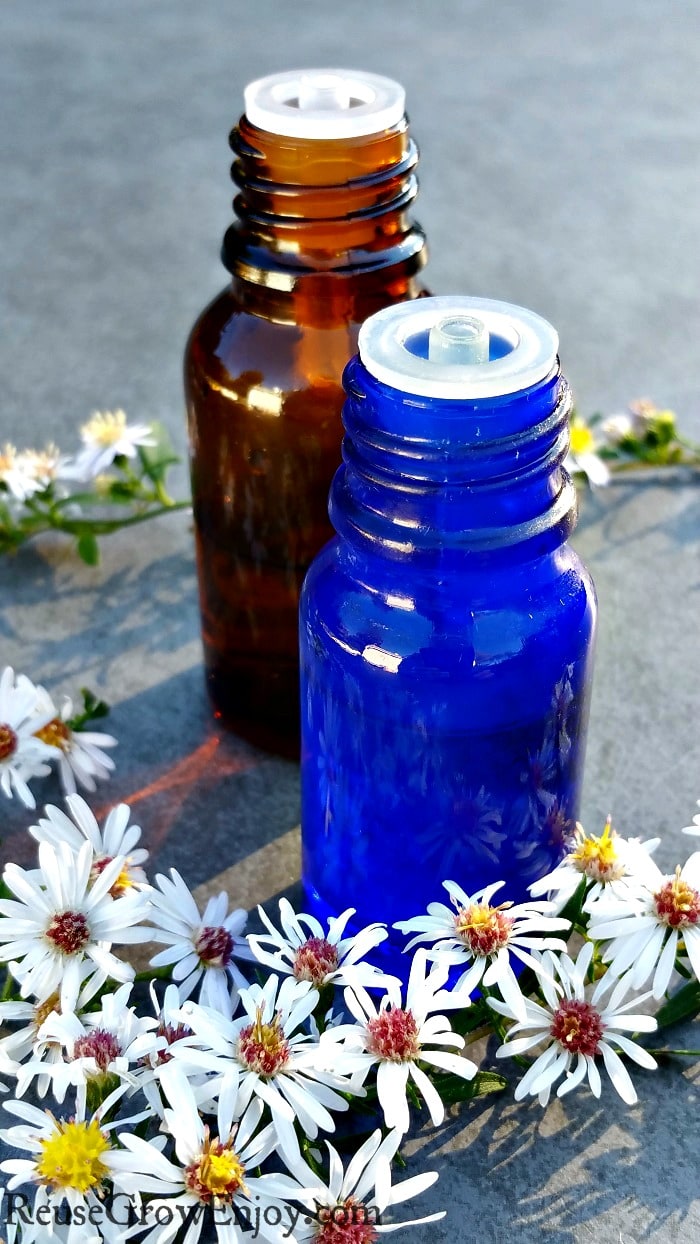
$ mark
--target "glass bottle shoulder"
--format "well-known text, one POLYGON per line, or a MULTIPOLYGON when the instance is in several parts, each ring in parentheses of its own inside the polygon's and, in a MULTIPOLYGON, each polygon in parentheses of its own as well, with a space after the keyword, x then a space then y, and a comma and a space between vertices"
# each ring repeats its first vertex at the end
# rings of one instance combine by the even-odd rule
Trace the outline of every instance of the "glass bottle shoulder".
POLYGON ((446 659, 466 662, 474 676, 487 676, 489 669, 520 659, 533 647, 572 650, 588 643, 595 627, 596 597, 590 574, 568 543, 541 557, 519 563, 470 571, 441 572, 434 567, 422 572, 404 564, 357 558, 336 538, 325 547, 308 573, 302 597, 301 627, 317 631, 333 658, 350 661, 374 645, 383 651, 396 651, 403 661, 410 655, 417 670, 443 664, 446 659))

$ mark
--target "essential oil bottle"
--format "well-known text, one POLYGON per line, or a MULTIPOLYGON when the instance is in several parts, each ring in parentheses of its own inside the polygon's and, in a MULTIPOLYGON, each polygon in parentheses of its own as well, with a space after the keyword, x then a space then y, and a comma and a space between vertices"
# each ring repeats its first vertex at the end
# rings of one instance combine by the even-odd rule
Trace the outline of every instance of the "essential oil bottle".
MULTIPOLYGON (((444 899, 443 880, 454 880, 469 893, 498 880, 507 882, 497 901, 523 901, 529 884, 552 869, 565 853, 578 817, 588 709, 596 603, 591 578, 567 542, 576 518, 576 492, 563 464, 569 441, 570 391, 559 367, 557 333, 544 319, 520 307, 481 299, 438 297, 383 310, 366 322, 359 335, 359 354, 345 372, 343 463, 332 484, 330 513, 337 535, 315 559, 303 588, 300 619, 302 679, 302 875, 310 907, 321 919, 355 907, 353 931, 372 921, 403 921, 444 899)), ((401 972, 401 936, 395 938, 393 969, 401 972)))
POLYGON ((223 260, 232 280, 194 324, 185 355, 185 382, 191 452, 191 470, 206 677, 216 715, 226 725, 263 747, 297 757, 299 742, 298 601, 301 584, 312 559, 332 534, 327 509, 328 489, 340 459, 343 368, 356 349, 359 327, 372 312, 420 295, 419 275, 426 259, 424 234, 409 213, 417 191, 417 148, 409 135, 403 88, 394 81, 369 73, 326 70, 277 74, 252 83, 245 91, 245 114, 231 134, 236 219, 223 240, 223 260))

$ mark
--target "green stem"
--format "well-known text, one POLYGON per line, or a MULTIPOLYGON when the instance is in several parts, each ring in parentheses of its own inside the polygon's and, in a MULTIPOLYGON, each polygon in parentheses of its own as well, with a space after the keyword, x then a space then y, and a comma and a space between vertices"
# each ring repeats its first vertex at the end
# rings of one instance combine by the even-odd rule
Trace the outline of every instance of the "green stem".
POLYGON ((647 1051, 654 1056, 668 1056, 691 1057, 700 1057, 700 1050, 675 1049, 669 1048, 661 1048, 657 1049, 653 1048, 647 1051))

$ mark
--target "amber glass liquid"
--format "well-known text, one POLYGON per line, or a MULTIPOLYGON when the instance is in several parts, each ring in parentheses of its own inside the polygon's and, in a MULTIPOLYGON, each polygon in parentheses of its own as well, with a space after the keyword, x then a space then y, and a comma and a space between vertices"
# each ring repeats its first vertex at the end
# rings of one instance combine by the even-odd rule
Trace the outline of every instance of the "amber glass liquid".
POLYGON ((232 284, 205 310, 193 328, 184 360, 202 627, 207 684, 216 716, 228 727, 257 745, 296 759, 299 746, 298 602, 301 585, 310 562, 333 533, 328 517, 328 490, 340 460, 343 368, 356 349, 359 326, 374 310, 423 293, 416 277, 425 260, 424 238, 406 211, 416 194, 416 152, 404 122, 380 135, 333 141, 290 139, 256 130, 244 118, 230 138, 237 157, 232 174, 242 189, 234 204, 238 220, 225 237, 224 261, 232 274, 232 284))

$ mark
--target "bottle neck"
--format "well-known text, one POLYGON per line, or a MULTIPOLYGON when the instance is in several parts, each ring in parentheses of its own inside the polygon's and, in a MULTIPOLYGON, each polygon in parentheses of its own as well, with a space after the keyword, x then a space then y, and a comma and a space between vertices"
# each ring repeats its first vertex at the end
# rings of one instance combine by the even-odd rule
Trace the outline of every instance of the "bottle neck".
POLYGON ((563 463, 569 444, 570 389, 557 367, 548 378, 525 392, 467 403, 419 398, 379 384, 356 357, 348 366, 344 378, 347 396, 343 412, 344 427, 343 460, 332 485, 330 516, 338 534, 359 552, 398 561, 474 567, 527 560, 563 545, 576 520, 576 492, 563 463))
POLYGON ((325 140, 290 138, 255 128, 244 116, 231 134, 230 143, 235 155, 231 176, 241 190, 233 202, 237 219, 225 235, 221 258, 234 279, 237 295, 248 309, 301 323, 338 322, 351 318, 359 322, 395 298, 398 302, 418 291, 412 288, 426 260, 424 233, 408 214, 419 188, 415 172, 419 156, 405 117, 399 124, 379 134, 346 139, 325 140))

